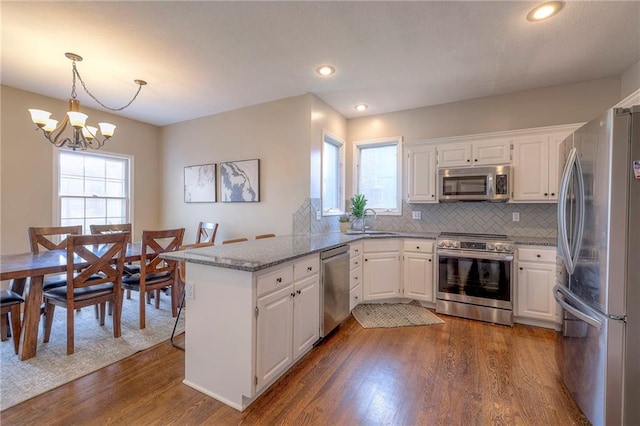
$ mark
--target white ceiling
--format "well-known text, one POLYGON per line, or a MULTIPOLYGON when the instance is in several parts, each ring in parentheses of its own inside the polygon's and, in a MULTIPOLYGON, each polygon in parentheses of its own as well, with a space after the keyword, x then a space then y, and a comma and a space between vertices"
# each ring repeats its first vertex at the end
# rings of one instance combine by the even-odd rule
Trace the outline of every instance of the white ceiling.
MULTIPOLYGON (((161 2, 30 2, 1 0, 2 33, 2 84, 60 99, 70 97, 71 63, 63 54, 70 51, 85 57, 77 66, 89 89, 108 105, 116 107, 126 103, 138 87, 132 81, 138 77, 149 82, 133 105, 119 114, 155 125, 164 125, 304 93, 314 93, 346 117, 389 112, 621 74, 640 59, 640 1, 568 1, 558 16, 544 22, 530 23, 524 17, 537 2, 524 1, 374 2, 239 2, 175 1, 161 2), (320 64, 332 64, 338 71, 330 78, 319 78, 314 71, 320 64), (370 105, 363 114, 352 107, 360 102, 370 105)), ((78 97, 87 107, 97 105, 78 87, 78 97)))

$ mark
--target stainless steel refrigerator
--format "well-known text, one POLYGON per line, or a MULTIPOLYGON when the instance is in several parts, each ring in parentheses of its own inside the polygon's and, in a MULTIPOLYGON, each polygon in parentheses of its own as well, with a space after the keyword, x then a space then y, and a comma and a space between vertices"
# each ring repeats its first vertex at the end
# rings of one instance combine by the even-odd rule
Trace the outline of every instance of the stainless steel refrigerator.
POLYGON ((575 131, 565 142, 569 152, 561 179, 558 203, 558 254, 563 267, 559 268, 558 282, 554 289, 554 296, 564 311, 562 334, 558 352, 559 365, 564 383, 584 413, 594 425, 640 425, 640 105, 627 109, 612 109, 575 131))

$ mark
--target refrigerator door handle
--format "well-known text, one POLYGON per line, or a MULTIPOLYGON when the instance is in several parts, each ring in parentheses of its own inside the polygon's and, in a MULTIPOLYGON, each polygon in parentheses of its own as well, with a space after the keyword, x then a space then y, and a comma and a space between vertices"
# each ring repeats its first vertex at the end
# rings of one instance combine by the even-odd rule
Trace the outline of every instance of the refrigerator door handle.
POLYGON ((588 306, 581 301, 562 286, 557 284, 553 289, 554 293, 554 298, 561 307, 581 320, 585 322, 598 330, 602 329, 603 323, 588 306), (579 307, 576 307, 569 303, 567 303, 570 301, 579 307))
POLYGON ((573 166, 575 162, 577 154, 575 148, 572 148, 568 156, 561 180, 558 199, 558 230, 559 234, 558 241, 562 259, 566 269, 569 273, 573 273, 574 269, 573 260, 571 256, 571 250, 569 244, 566 217, 567 204, 566 203, 569 189, 569 185, 574 167, 573 166))
POLYGON ((582 244, 586 209, 585 205, 586 195, 586 191, 580 159, 576 151, 575 161, 574 165, 577 184, 576 203, 576 216, 577 220, 575 226, 573 234, 575 237, 573 240, 573 245, 571 253, 571 257, 573 268, 574 270, 579 257, 582 244))

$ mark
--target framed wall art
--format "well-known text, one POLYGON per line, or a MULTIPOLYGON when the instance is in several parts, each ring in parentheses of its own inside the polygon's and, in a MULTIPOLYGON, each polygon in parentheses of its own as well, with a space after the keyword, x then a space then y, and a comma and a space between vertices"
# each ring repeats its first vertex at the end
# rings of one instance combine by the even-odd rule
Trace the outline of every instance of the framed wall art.
POLYGON ((201 203, 216 202, 216 164, 205 164, 201 165, 188 166, 184 167, 184 203, 201 203))
POLYGON ((224 162, 220 163, 221 199, 222 202, 260 202, 259 161, 258 159, 228 162, 224 162))

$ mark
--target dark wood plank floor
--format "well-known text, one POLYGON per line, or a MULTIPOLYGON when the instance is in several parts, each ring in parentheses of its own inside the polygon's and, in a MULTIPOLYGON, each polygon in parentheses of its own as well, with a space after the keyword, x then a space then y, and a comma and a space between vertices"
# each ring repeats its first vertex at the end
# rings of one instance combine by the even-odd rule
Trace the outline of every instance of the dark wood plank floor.
POLYGON ((240 413, 182 384, 184 373, 184 353, 166 342, 4 411, 0 415, 1 425, 68 425, 72 424, 171 425, 302 424, 325 425, 568 425, 589 423, 561 384, 555 357, 556 333, 550 330, 517 325, 513 328, 443 316, 446 322, 440 325, 386 329, 362 329, 351 316, 337 331, 311 352, 244 412, 240 413))

